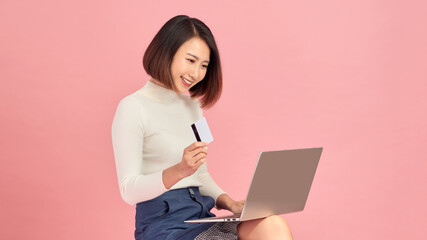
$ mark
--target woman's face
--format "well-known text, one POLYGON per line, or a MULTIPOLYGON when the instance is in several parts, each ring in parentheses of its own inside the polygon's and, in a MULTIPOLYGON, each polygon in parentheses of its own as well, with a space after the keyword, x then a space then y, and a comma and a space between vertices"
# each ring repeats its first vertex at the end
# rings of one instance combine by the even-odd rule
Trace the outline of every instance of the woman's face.
POLYGON ((172 76, 177 92, 181 93, 185 93, 189 91, 189 89, 195 85, 199 82, 205 77, 210 58, 210 51, 208 45, 202 39, 194 37, 190 39, 182 44, 174 56, 171 65, 171 72, 172 76))

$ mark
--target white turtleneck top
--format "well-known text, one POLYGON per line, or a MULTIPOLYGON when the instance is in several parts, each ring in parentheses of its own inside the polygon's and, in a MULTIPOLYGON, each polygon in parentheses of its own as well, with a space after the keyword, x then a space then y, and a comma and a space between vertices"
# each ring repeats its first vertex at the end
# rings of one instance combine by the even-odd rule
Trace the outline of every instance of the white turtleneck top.
MULTIPOLYGON (((196 141, 190 125, 203 117, 203 113, 199 101, 185 94, 179 94, 169 89, 164 88, 148 80, 143 88, 121 100, 115 114, 112 127, 112 138, 116 167, 121 195, 125 202, 131 205, 154 198, 167 191, 163 183, 162 176, 162 171, 181 161, 184 149, 196 141)), ((216 200, 224 191, 219 188, 208 173, 206 163, 204 162, 194 174, 181 180, 170 188, 175 189, 195 186, 199 187, 201 194, 211 196, 216 200)))

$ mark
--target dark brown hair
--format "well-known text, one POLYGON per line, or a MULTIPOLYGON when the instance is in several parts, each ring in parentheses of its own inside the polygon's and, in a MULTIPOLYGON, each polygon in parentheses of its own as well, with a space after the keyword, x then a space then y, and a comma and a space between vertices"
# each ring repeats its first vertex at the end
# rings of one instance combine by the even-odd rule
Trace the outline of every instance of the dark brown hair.
POLYGON ((208 27, 200 20, 183 15, 178 15, 166 22, 155 36, 145 52, 143 59, 143 65, 146 72, 153 78, 159 81, 168 88, 174 90, 176 89, 171 73, 171 64, 174 56, 181 45, 188 40, 194 37, 197 37, 205 41, 210 50, 210 57, 207 72, 203 80, 196 84, 189 90, 192 98, 200 97, 201 104, 202 108, 206 108, 210 107, 216 103, 220 97, 222 90, 222 73, 218 49, 213 35, 208 27))

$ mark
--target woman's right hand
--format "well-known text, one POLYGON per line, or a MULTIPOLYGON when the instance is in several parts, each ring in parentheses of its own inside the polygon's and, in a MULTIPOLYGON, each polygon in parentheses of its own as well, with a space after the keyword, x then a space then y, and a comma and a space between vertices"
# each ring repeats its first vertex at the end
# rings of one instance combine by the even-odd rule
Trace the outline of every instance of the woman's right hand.
POLYGON ((163 183, 166 189, 169 189, 175 184, 182 179, 191 175, 195 173, 200 166, 206 161, 207 149, 203 148, 209 144, 205 142, 195 142, 184 149, 182 160, 178 163, 166 169, 162 173, 162 177, 163 183))
POLYGON ((184 150, 182 160, 178 165, 179 165, 180 172, 182 173, 184 177, 187 177, 195 173, 200 166, 206 161, 206 157, 208 152, 206 148, 205 147, 209 144, 205 142, 194 142, 194 143, 190 145, 186 148, 184 150))

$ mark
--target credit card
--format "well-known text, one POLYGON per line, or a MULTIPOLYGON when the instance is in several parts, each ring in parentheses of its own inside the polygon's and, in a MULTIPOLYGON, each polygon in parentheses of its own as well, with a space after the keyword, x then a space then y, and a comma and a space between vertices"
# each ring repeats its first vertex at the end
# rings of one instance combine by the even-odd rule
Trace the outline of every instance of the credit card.
POLYGON ((213 137, 210 130, 207 122, 205 117, 204 117, 199 120, 191 125, 194 135, 197 141, 201 142, 205 142, 209 143, 213 141, 213 137))

